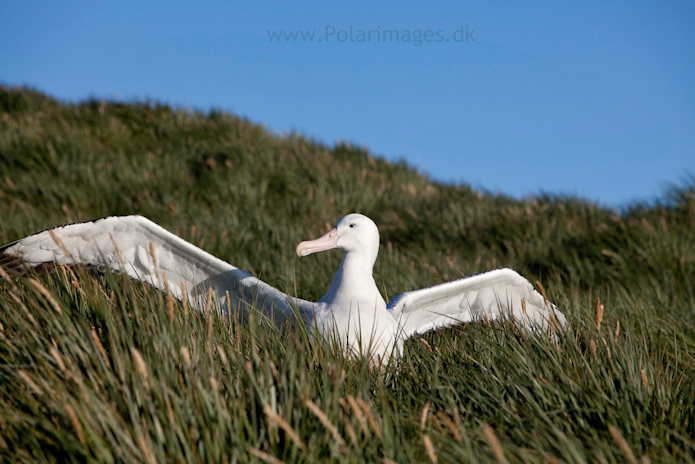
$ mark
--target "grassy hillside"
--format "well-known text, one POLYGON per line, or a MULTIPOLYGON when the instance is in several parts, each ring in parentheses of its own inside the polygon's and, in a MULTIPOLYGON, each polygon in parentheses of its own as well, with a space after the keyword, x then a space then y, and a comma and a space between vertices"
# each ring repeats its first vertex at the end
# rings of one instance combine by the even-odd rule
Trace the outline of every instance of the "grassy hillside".
POLYGON ((244 119, 222 112, 190 112, 151 102, 126 104, 96 100, 66 105, 33 90, 0 88, 0 245, 51 226, 113 215, 140 214, 279 288, 303 298, 318 299, 327 290, 341 253, 324 252, 299 261, 293 249, 300 240, 317 237, 347 212, 368 214, 380 227, 382 244, 374 275, 386 296, 497 267, 512 267, 535 283, 536 279, 569 318, 574 331, 556 344, 519 332, 511 325, 457 327, 408 341, 400 372, 387 377, 370 374, 367 364, 347 361, 313 345, 299 328, 260 329, 256 320, 244 325, 216 318, 206 319, 176 303, 171 313, 162 294, 114 275, 60 273, 0 285, 0 456, 8 461, 203 462, 321 462, 327 459, 343 462, 450 462, 637 462, 695 462, 695 179, 673 187, 658 202, 612 211, 576 198, 545 196, 519 201, 457 185, 438 184, 404 163, 393 164, 347 143, 332 149, 299 135, 276 135, 244 119), (597 297, 606 309, 599 328, 595 316, 597 297))

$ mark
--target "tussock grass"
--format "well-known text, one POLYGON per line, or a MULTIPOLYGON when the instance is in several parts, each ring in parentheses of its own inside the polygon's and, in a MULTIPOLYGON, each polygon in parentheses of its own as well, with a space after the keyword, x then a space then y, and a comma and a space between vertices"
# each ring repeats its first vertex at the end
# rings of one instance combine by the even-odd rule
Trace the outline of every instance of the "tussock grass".
POLYGON ((30 89, 0 89, 0 242, 5 243, 53 225, 114 215, 139 213, 293 295, 316 300, 326 292, 340 253, 323 253, 302 261, 293 256, 296 242, 322 233, 342 215, 355 211, 370 215, 381 228, 382 246, 374 275, 387 296, 500 266, 510 266, 543 287, 547 296, 566 313, 573 331, 556 335, 556 342, 517 330, 512 323, 456 327, 407 341, 401 366, 382 376, 370 372, 368 361, 351 361, 310 341, 303 327, 272 328, 256 317, 241 321, 191 310, 161 293, 117 275, 63 268, 51 276, 31 276, 0 284, 0 458, 13 462, 438 462, 695 462, 695 234, 695 180, 688 179, 653 203, 632 205, 615 212, 579 199, 544 195, 519 201, 458 185, 437 184, 403 163, 392 164, 348 143, 330 148, 296 134, 277 136, 250 122, 222 112, 189 112, 150 102, 123 103, 94 101, 67 105, 30 89))

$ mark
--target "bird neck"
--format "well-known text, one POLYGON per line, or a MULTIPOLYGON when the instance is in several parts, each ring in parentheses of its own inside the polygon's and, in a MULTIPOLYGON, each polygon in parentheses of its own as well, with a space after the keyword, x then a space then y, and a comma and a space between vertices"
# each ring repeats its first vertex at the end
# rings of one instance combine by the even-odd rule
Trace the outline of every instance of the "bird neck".
POLYGON ((336 307, 351 307, 357 305, 374 308, 376 306, 385 306, 385 302, 379 292, 373 277, 373 267, 376 260, 376 254, 349 251, 345 253, 327 294, 320 300, 336 307))

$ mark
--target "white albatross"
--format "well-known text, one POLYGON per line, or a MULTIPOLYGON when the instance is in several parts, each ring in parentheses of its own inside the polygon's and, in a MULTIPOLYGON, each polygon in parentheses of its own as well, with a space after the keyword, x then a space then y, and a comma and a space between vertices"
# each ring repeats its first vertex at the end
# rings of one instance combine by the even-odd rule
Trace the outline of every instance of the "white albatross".
POLYGON ((109 217, 91 222, 72 224, 47 230, 0 247, 0 266, 21 274, 33 268, 50 273, 56 265, 80 265, 89 268, 110 269, 163 290, 167 289, 178 299, 188 298, 193 305, 203 306, 210 288, 223 311, 227 311, 226 292, 230 294, 233 309, 255 307, 278 322, 300 316, 315 335, 337 341, 340 347, 352 355, 368 355, 375 361, 383 363, 402 354, 404 340, 417 334, 465 322, 497 320, 511 315, 523 328, 544 331, 552 324, 562 328, 567 323, 564 315, 535 290, 530 282, 511 269, 498 269, 398 295, 387 304, 380 294, 372 274, 379 248, 379 232, 374 222, 362 214, 349 214, 338 221, 334 228, 318 239, 299 243, 295 251, 300 257, 337 247, 345 253, 326 296, 316 303, 289 296, 246 272, 208 253, 141 216, 109 217))

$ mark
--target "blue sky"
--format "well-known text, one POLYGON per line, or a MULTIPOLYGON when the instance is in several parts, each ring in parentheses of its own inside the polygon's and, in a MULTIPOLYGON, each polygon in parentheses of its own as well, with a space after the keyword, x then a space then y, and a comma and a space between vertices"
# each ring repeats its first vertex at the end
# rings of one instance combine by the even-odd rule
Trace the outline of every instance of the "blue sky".
POLYGON ((91 96, 125 99, 150 98, 194 109, 222 108, 264 124, 279 132, 296 131, 331 145, 339 139, 366 146, 376 154, 395 160, 403 158, 440 181, 459 182, 517 197, 544 192, 577 195, 613 206, 653 199, 670 183, 678 183, 695 170, 695 2, 652 2, 476 1, 464 2, 309 2, 293 1, 184 3, 180 2, 7 2, 3 8, 4 25, 0 30, 0 82, 32 86, 64 100, 79 100, 91 96), (271 40, 270 35, 301 30, 314 38, 271 40), (360 31, 371 31, 371 42, 358 42, 360 31), (384 30, 398 31, 398 39, 392 34, 385 38, 384 30))

